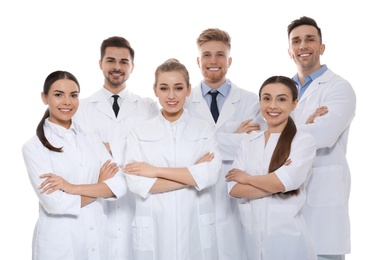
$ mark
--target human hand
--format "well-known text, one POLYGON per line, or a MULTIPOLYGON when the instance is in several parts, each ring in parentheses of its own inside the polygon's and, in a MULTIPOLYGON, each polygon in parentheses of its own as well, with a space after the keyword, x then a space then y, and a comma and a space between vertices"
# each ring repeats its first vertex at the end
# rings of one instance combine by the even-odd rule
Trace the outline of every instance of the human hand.
POLYGON ((248 133, 248 134, 254 131, 260 130, 260 124, 256 123, 250 123, 254 120, 250 119, 242 122, 239 127, 236 131, 235 133, 248 133))
POLYGON ((248 182, 248 178, 250 175, 238 169, 234 168, 233 168, 226 174, 225 178, 227 182, 234 181, 238 183, 245 184, 249 183, 248 182))
POLYGON ((41 193, 52 194, 54 191, 61 190, 70 194, 72 194, 73 190, 72 189, 76 186, 72 184, 71 184, 64 179, 60 176, 51 173, 41 174, 40 178, 46 178, 41 184, 39 187, 41 193))
POLYGON ((321 116, 325 115, 328 111, 328 108, 326 106, 322 106, 318 108, 317 108, 315 112, 316 113, 314 113, 308 117, 308 118, 305 124, 310 124, 314 123, 314 119, 320 116, 321 116))
POLYGON ((212 160, 214 157, 214 153, 206 152, 208 153, 205 153, 202 157, 201 156, 195 164, 199 164, 204 162, 208 162, 212 161, 212 160))
POLYGON ((291 164, 292 162, 293 161, 289 158, 285 161, 284 165, 287 166, 291 164))
POLYGON ((157 174, 157 168, 147 163, 143 162, 130 162, 132 163, 127 163, 122 169, 125 173, 130 174, 142 176, 151 178, 155 178, 158 177, 157 174))
POLYGON ((102 182, 113 177, 119 170, 119 166, 117 166, 117 164, 113 162, 110 161, 112 160, 107 160, 101 167, 99 175, 98 183, 102 182))

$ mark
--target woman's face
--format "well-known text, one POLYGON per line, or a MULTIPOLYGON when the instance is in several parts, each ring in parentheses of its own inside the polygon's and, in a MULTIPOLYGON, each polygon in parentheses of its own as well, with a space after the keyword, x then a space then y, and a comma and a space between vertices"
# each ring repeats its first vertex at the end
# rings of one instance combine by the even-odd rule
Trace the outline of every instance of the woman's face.
POLYGON ((164 117, 168 120, 172 122, 177 120, 183 112, 183 107, 185 103, 186 97, 190 96, 191 90, 191 86, 187 86, 186 81, 184 76, 181 72, 177 71, 173 71, 169 72, 159 72, 157 79, 157 83, 154 89, 155 94, 158 99, 160 104, 162 108, 162 113, 164 117))
POLYGON ((44 104, 48 105, 50 113, 49 121, 64 127, 69 128, 71 124, 71 118, 76 112, 79 105, 79 88, 77 84, 73 81, 68 79, 59 79, 52 84, 49 91, 46 96, 43 92, 41 95, 44 104))
POLYGON ((298 100, 293 101, 291 90, 288 87, 281 83, 271 83, 265 86, 264 86, 261 92, 260 103, 262 113, 268 125, 268 129, 272 132, 282 132, 287 122, 290 112, 294 110, 297 104, 298 100))

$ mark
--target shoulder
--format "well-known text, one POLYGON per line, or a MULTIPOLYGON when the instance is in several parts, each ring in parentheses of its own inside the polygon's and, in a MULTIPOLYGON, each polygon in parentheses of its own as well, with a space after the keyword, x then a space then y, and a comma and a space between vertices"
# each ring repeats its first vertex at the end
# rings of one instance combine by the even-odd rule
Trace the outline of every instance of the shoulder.
POLYGON ((300 144, 304 144, 310 146, 315 146, 315 138, 308 132, 306 132, 298 130, 294 138, 293 143, 300 144))
POLYGON ((231 83, 231 90, 229 94, 233 99, 231 100, 236 100, 236 101, 240 100, 245 102, 246 103, 255 104, 257 105, 259 98, 257 94, 253 92, 246 89, 241 88, 236 86, 235 84, 231 83))

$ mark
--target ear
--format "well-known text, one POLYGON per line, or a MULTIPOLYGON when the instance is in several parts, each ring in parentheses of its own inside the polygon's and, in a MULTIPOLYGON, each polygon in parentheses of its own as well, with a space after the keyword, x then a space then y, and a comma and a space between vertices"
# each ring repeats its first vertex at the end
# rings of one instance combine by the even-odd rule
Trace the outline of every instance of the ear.
POLYGON ((135 64, 133 62, 130 70, 130 73, 132 73, 135 66, 135 64))
POLYGON ((186 97, 190 96, 192 89, 192 88, 190 83, 187 88, 187 93, 186 97))
POLYGON ((101 70, 103 70, 102 65, 102 60, 99 60, 99 66, 101 70))
POLYGON ((229 57, 228 62, 228 68, 231 66, 232 62, 232 57, 229 57))
POLYGON ((157 88, 154 84, 153 86, 153 90, 156 97, 158 97, 157 92, 157 88))
POLYGON ((201 58, 197 57, 196 61, 199 68, 200 68, 200 59, 201 58))
POLYGON ((323 54, 325 50, 325 44, 321 44, 320 49, 320 55, 324 55, 323 54))
POLYGON ((290 48, 287 50, 289 55, 292 60, 293 58, 290 48))
POLYGON ((45 105, 48 105, 47 99, 47 95, 46 97, 45 93, 41 92, 41 98, 42 100, 45 105))
POLYGON ((294 102, 293 100, 293 107, 292 111, 295 110, 296 107, 299 101, 297 98, 294 102))

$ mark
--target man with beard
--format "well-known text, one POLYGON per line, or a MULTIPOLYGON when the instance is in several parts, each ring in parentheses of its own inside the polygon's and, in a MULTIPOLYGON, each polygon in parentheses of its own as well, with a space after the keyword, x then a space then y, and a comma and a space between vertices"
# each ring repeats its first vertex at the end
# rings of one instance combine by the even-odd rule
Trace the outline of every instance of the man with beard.
MULTIPOLYGON (((120 168, 123 168, 123 162, 127 135, 131 126, 136 123, 156 116, 159 112, 158 104, 150 98, 144 98, 130 92, 126 87, 126 82, 134 68, 134 51, 127 40, 122 37, 115 36, 105 39, 102 43, 100 48, 101 54, 99 65, 104 77, 104 84, 102 88, 87 98, 80 101, 79 109, 74 118, 81 126, 84 131, 97 133, 105 144, 120 168)), ((109 250, 109 256, 105 259, 132 259, 131 245, 132 243, 132 222, 134 215, 134 195, 128 191, 126 196, 116 200, 104 200, 104 209, 108 219, 108 224, 105 236, 109 250)), ((123 175, 123 185, 127 185, 123 175)))
POLYGON ((234 159, 237 150, 244 136, 248 133, 260 129, 260 123, 252 121, 256 118, 262 119, 260 112, 259 98, 256 94, 240 88, 227 79, 226 75, 232 62, 230 55, 231 45, 231 39, 228 33, 217 28, 211 28, 203 31, 197 39, 197 45, 199 53, 197 60, 198 65, 203 75, 203 79, 198 86, 195 87, 186 102, 186 106, 193 116, 204 118, 215 123, 216 127, 218 141, 222 156, 223 163, 218 183, 213 188, 213 194, 215 213, 215 224, 217 232, 217 238, 219 259, 224 260, 248 259, 246 257, 242 227, 239 219, 237 207, 237 200, 229 197, 227 189, 227 185, 224 177, 230 169, 234 159))
POLYGON ((322 40, 322 33, 315 20, 309 17, 304 16, 291 22, 287 27, 289 46, 288 52, 290 57, 296 65, 297 72, 293 77, 299 92, 299 102, 292 115, 300 131, 308 132, 315 138, 317 147, 317 154, 313 164, 313 171, 307 185, 307 199, 302 211, 317 252, 318 259, 325 260, 344 260, 346 254, 350 253, 350 222, 348 209, 351 180, 350 172, 346 154, 348 141, 349 129, 355 115, 356 103, 356 95, 350 83, 320 62, 320 56, 325 52, 325 45, 322 40), (313 124, 305 124, 306 118, 319 106, 326 106, 329 111, 326 115, 316 118, 313 124))

